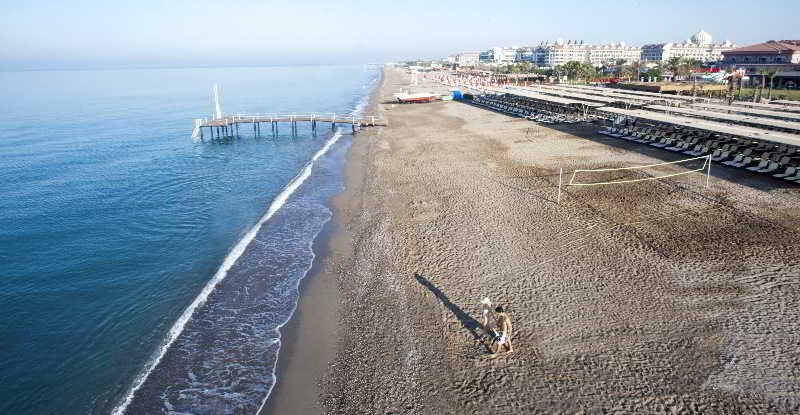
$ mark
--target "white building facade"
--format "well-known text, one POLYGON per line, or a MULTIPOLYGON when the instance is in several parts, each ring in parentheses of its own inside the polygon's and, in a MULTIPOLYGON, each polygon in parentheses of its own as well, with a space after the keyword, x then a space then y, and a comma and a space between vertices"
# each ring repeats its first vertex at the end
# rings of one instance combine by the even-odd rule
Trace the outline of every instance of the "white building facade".
POLYGON ((626 65, 640 60, 641 52, 641 48, 627 45, 623 42, 600 45, 591 45, 588 47, 589 51, 589 63, 595 66, 611 65, 615 64, 619 61, 623 61, 626 65))
POLYGON ((516 54, 515 59, 516 62, 535 62, 535 58, 534 49, 530 47, 521 47, 516 50, 516 54))
POLYGON ((510 47, 496 47, 480 53, 479 60, 483 63, 512 63, 516 61, 517 47, 514 46, 510 47))
POLYGON ((695 59, 702 62, 716 62, 721 60, 724 52, 734 49, 737 46, 729 41, 717 44, 713 43, 713 37, 708 33, 701 30, 690 37, 686 42, 680 43, 664 43, 643 45, 641 53, 641 60, 647 62, 654 62, 665 61, 675 57, 691 59, 695 59))
POLYGON ((459 54, 455 55, 454 59, 456 64, 464 66, 476 66, 479 62, 480 52, 464 52, 459 54))
POLYGON ((572 61, 591 64, 595 66, 601 66, 607 64, 614 64, 618 61, 623 60, 628 64, 639 60, 641 55, 641 48, 627 45, 623 42, 597 45, 586 44, 581 41, 566 41, 559 39, 554 43, 542 43, 533 50, 533 59, 538 66, 551 68, 572 61))

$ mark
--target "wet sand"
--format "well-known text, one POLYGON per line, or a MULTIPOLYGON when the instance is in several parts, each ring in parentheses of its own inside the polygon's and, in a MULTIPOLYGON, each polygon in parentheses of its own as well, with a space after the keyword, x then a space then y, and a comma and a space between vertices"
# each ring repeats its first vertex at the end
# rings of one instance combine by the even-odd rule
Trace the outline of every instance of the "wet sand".
MULTIPOLYGON (((796 413, 800 408, 800 187, 714 164, 709 190, 701 173, 627 185, 565 188, 560 205, 556 203, 558 169, 619 167, 685 158, 665 151, 596 134, 599 124, 549 128, 454 101, 429 104, 381 106, 391 125, 356 136, 347 167, 347 190, 336 199, 338 230, 326 262, 337 280, 340 315, 336 350, 322 380, 321 410, 333 414, 504 413, 796 413), (516 329, 513 354, 491 360, 479 337, 480 299, 486 296, 509 309, 516 329)), ((390 69, 381 92, 386 100, 409 79, 390 69)), ((301 321, 314 313, 300 312, 301 321)))
POLYGON ((331 220, 315 240, 313 249, 318 259, 300 285, 301 298, 291 319, 281 330, 281 347, 278 359, 276 375, 277 382, 260 414, 317 414, 322 413, 318 398, 321 392, 319 381, 328 364, 334 357, 338 337, 339 297, 335 274, 331 272, 325 259, 333 254, 342 255, 346 254, 328 250, 333 241, 337 224, 331 220))
MULTIPOLYGON (((337 276, 346 272, 352 253, 352 241, 345 226, 342 207, 346 204, 346 193, 335 196, 330 205, 334 210, 334 216, 314 241, 313 249, 315 258, 312 268, 301 283, 299 291, 301 295, 295 312, 290 320, 281 330, 281 347, 277 364, 276 383, 259 415, 284 414, 306 415, 323 413, 320 397, 322 393, 321 383, 338 349, 340 322, 340 295, 337 276)), ((381 88, 375 88, 365 109, 366 114, 378 112, 381 88)), ((368 129, 356 136, 368 135, 368 129)))

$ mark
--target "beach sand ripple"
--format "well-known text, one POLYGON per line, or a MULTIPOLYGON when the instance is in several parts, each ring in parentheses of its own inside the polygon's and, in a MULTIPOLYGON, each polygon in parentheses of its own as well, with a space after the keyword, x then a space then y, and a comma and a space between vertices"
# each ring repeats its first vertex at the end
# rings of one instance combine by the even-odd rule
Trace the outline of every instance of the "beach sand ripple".
MULTIPOLYGON (((598 125, 549 128, 456 102, 444 102, 422 105, 383 106, 391 126, 355 137, 348 169, 348 190, 335 202, 351 247, 349 255, 334 257, 342 300, 342 328, 338 354, 324 379, 323 406, 328 413, 350 414, 487 413, 795 413, 800 410, 800 288, 798 270, 800 266, 800 189, 715 165, 711 189, 704 190, 704 175, 692 175, 628 185, 565 189, 561 205, 555 204, 559 169, 627 166, 680 158, 666 152, 597 135, 598 125), (480 299, 486 296, 508 308, 515 323, 514 354, 491 360, 479 337, 480 299)), ((382 89, 386 99, 407 82, 399 72, 388 70, 382 89)))

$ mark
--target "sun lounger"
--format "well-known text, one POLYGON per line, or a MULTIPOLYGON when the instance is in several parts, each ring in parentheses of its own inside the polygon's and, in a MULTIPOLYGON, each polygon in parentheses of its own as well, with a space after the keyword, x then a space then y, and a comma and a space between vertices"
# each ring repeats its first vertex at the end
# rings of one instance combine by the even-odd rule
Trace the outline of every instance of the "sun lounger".
POLYGON ((735 153, 738 149, 738 146, 733 146, 733 147, 729 149, 724 151, 719 155, 715 157, 711 157, 712 161, 720 161, 727 160, 730 158, 731 154, 735 153))
POLYGON ((782 173, 774 174, 773 173, 773 177, 778 178, 783 178, 790 177, 794 175, 799 173, 797 167, 793 166, 788 166, 782 173))
POLYGON ((667 150, 669 150, 677 152, 682 152, 687 150, 691 146, 695 144, 699 141, 699 137, 694 137, 687 141, 684 141, 676 145, 671 147, 667 147, 667 150))
POLYGON ((747 170, 754 171, 758 170, 767 166, 770 160, 772 153, 768 152, 765 152, 760 156, 758 164, 755 165, 751 167, 748 167, 747 170))
POLYGON ((796 182, 800 181, 800 169, 799 167, 795 175, 791 176, 783 177, 784 180, 793 181, 791 182, 796 182))
POLYGON ((751 156, 745 156, 742 160, 737 163, 733 164, 734 167, 736 167, 740 168, 745 167, 749 165, 753 162, 754 158, 751 156))
POLYGON ((735 166, 742 161, 746 156, 742 153, 741 153, 737 155, 736 155, 734 159, 732 160, 727 161, 723 163, 725 165, 737 167, 735 166))
POLYGON ((715 149, 713 153, 711 155, 711 160, 714 161, 719 161, 724 159, 726 154, 724 153, 729 153, 732 149, 732 147, 736 147, 734 145, 730 144, 726 144, 719 148, 715 149))
POLYGON ((780 166, 780 164, 774 161, 769 161, 766 167, 762 168, 763 169, 755 170, 759 173, 771 173, 777 170, 780 166))
POLYGON ((710 148, 710 144, 701 144, 700 145, 696 145, 693 149, 686 151, 684 151, 684 154, 696 156, 699 156, 708 152, 710 148))
POLYGON ((752 154, 753 149, 751 148, 746 148, 746 149, 741 152, 742 153, 737 154, 733 160, 730 160, 723 163, 723 164, 733 166, 737 163, 741 162, 744 158, 752 154))
POLYGON ((649 144, 655 147, 662 148, 673 145, 676 141, 682 138, 683 137, 678 135, 674 134, 673 135, 673 136, 662 139, 660 142, 656 143, 649 144))

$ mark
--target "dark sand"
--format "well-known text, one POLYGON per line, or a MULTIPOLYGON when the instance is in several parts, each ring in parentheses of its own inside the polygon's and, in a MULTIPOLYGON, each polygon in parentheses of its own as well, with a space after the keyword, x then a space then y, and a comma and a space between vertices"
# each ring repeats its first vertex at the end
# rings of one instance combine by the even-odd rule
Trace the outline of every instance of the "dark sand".
MULTIPOLYGON (((798 413, 800 403, 800 187, 715 165, 710 189, 704 189, 705 176, 697 174, 628 185, 565 189, 561 205, 555 204, 558 169, 619 167, 685 158, 668 152, 596 134, 600 126, 546 127, 452 101, 422 105, 382 105, 391 126, 356 136, 347 168, 347 189, 336 201, 338 227, 323 269, 337 277, 340 305, 338 338, 334 358, 322 377, 321 410, 334 414, 594 413, 798 413), (480 301, 485 295, 509 308, 515 324, 515 354, 491 360, 477 338, 480 301)), ((389 70, 382 91, 384 100, 407 84, 407 77, 389 70)), ((308 374, 292 387, 307 400, 319 376, 308 374)), ((301 341, 292 353, 307 356, 320 352, 313 341, 301 341)), ((312 308, 301 308, 298 324, 317 314, 312 308)), ((300 413, 297 406, 283 406, 282 413, 300 413)), ((320 374, 318 362, 311 371, 320 374)))

